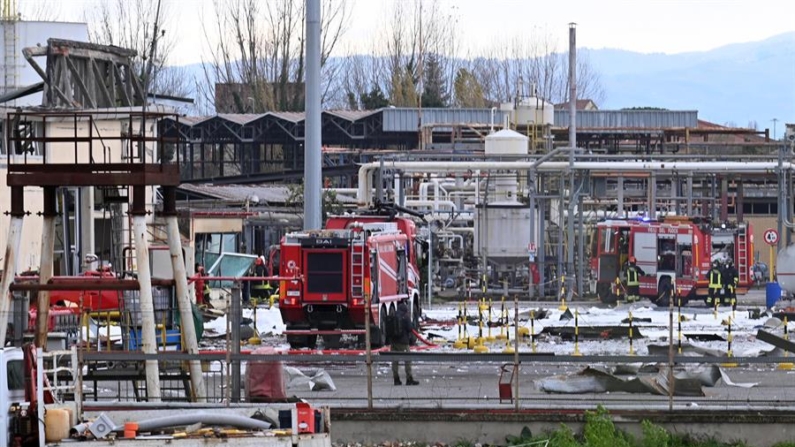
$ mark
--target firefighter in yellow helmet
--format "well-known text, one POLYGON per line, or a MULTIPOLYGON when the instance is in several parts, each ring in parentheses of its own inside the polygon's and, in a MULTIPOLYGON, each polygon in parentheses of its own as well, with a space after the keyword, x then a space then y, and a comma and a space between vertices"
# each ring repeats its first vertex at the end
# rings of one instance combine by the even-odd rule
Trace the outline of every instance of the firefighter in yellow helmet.
POLYGON ((720 300, 720 292, 723 287, 722 274, 718 261, 714 261, 712 267, 707 276, 709 281, 708 290, 708 295, 706 302, 708 306, 712 306, 720 300))
POLYGON ((645 275, 645 273, 641 268, 637 266, 635 257, 630 257, 626 271, 626 277, 627 293, 626 302, 634 302, 640 300, 640 294, 639 290, 640 282, 640 276, 645 275))
MULTIPOLYGON (((251 297, 261 302, 268 299, 272 293, 272 288, 268 280, 257 280, 252 282, 251 287, 251 297)), ((267 277, 267 270, 263 256, 258 256, 255 262, 254 269, 254 276, 261 277, 267 277)))

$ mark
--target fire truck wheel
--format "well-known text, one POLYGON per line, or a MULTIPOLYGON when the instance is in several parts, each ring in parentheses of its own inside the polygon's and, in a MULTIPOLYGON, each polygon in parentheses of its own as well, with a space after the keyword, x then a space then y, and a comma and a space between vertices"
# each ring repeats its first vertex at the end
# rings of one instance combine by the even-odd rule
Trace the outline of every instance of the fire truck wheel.
POLYGON ((611 289, 611 284, 605 283, 598 283, 597 288, 597 293, 599 297, 601 302, 605 304, 614 304, 618 301, 618 296, 613 293, 611 289))
MULTIPOLYGON (((660 279, 657 290, 658 292, 668 290, 672 287, 671 284, 671 276, 662 276, 660 279)), ((653 303, 660 307, 669 307, 670 304, 669 295, 663 292, 662 296, 658 296, 658 297, 653 303)))

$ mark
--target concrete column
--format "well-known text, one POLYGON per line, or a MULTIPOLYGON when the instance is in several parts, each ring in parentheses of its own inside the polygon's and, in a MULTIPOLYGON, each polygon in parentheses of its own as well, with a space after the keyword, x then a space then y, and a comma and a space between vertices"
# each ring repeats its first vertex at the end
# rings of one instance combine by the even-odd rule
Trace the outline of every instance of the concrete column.
POLYGON ((744 193, 743 189, 742 178, 737 179, 736 198, 736 209, 735 207, 736 217, 738 222, 744 222, 744 193))
POLYGON ((722 176, 720 180, 720 218, 721 222, 726 222, 728 219, 728 179, 726 176, 722 176))
POLYGON ((649 179, 649 211, 648 215, 651 220, 655 220, 657 217, 656 204, 657 206, 657 198, 656 194, 657 190, 657 178, 655 173, 651 171, 649 179))
MULTIPOLYGON (((186 269, 182 251, 181 242, 178 226, 177 216, 166 216, 167 230, 167 235, 176 289, 176 295, 182 329, 183 347, 189 354, 199 354, 196 328, 194 323, 187 279, 186 269)), ((193 390, 193 395, 196 401, 201 402, 206 400, 201 364, 200 360, 190 360, 189 365, 191 382, 193 390)))
POLYGON ((624 176, 619 176, 617 182, 617 217, 620 218, 624 217, 624 176))
MULTIPOLYGON (((79 262, 79 266, 83 264, 83 259, 85 259, 86 255, 95 253, 95 235, 94 212, 94 187, 80 187, 80 210, 79 214, 80 222, 78 226, 80 230, 80 247, 77 247, 81 255, 79 262)), ((78 271, 83 269, 78 267, 78 271)))
MULTIPOLYGON (((56 211, 56 190, 52 187, 44 187, 43 223, 39 273, 39 284, 46 284, 53 277, 54 263, 54 248, 56 211)), ((46 351, 49 327, 48 323, 49 319, 50 299, 50 292, 45 290, 38 291, 37 310, 36 333, 35 344, 46 351)))
POLYGON ((8 322, 11 306, 10 286, 13 282, 17 271, 16 267, 21 239, 23 220, 22 216, 11 216, 8 236, 3 268, 2 278, 0 281, 0 342, 4 347, 6 339, 8 322))
MULTIPOLYGON (((139 286, 139 293, 141 316, 141 349, 144 354, 156 354, 157 350, 154 309, 147 235, 146 214, 135 214, 133 218, 136 258, 139 286)), ((148 402, 159 402, 161 397, 159 374, 159 366, 157 360, 145 360, 145 367, 148 402)))

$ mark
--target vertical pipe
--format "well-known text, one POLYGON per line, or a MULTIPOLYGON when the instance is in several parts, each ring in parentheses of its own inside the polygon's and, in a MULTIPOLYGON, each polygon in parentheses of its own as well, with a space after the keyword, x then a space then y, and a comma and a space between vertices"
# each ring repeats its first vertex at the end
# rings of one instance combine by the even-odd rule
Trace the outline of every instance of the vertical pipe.
MULTIPOLYGON (((231 353, 236 356, 240 354, 240 346, 241 338, 240 334, 242 315, 242 290, 239 283, 235 283, 232 289, 230 318, 231 324, 231 353)), ((231 401, 235 403, 240 402, 241 394, 241 363, 239 357, 232 361, 231 370, 231 401)))
MULTIPOLYGON (((545 279, 546 255, 545 251, 546 245, 546 199, 538 199, 538 214, 539 232, 538 257, 539 285, 538 295, 541 299, 545 296, 545 279)), ((544 184, 540 180, 538 184, 544 184)))
POLYGON ((674 303, 672 299, 669 299, 669 337, 668 368, 669 366, 668 375, 669 406, 669 411, 673 411, 674 382, 674 360, 673 337, 673 307, 674 303))
MULTIPOLYGON (((190 354, 199 354, 196 329, 193 318, 190 290, 188 286, 186 264, 183 255, 179 230, 177 216, 166 216, 167 235, 175 283, 176 299, 179 311, 183 338, 183 350, 190 354)), ((193 388, 193 395, 196 401, 203 402, 206 397, 200 360, 190 360, 189 365, 191 383, 193 388)))
POLYGON ((688 217, 693 215, 693 173, 688 173, 686 181, 686 210, 688 217))
MULTIPOLYGON (((570 295, 573 289, 572 278, 575 274, 574 261, 574 209, 577 202, 577 197, 575 181, 574 160, 574 153, 577 146, 576 123, 577 82, 576 79, 576 23, 569 23, 569 109, 570 113, 569 134, 569 184, 571 188, 569 196, 569 213, 567 223, 568 244, 567 247, 567 266, 566 273, 569 280, 567 291, 570 295)), ((577 278, 578 284, 581 279, 577 278)))
POLYGON ((373 388, 372 361, 371 338, 371 293, 367 290, 365 293, 365 343, 366 357, 367 379, 367 403, 368 409, 373 409, 373 388))
MULTIPOLYGON (((55 215, 44 214, 43 219, 43 223, 40 264, 39 284, 45 284, 50 281, 53 275, 54 239, 55 237, 55 215)), ((39 290, 38 295, 36 329, 36 346, 46 349, 49 329, 49 324, 50 292, 45 290, 39 290)))
POLYGON ((585 228, 583 216, 583 204, 584 200, 583 195, 578 195, 578 217, 579 215, 578 222, 579 231, 578 235, 577 278, 576 277, 578 295, 581 299, 584 295, 584 290, 585 268, 586 263, 585 258, 585 228))
POLYGON ((624 177, 619 175, 617 182, 617 218, 624 218, 624 177))
POLYGON ((22 217, 12 215, 10 222, 7 246, 3 263, 3 274, 0 280, 0 342, 4 347, 6 339, 9 315, 11 304, 10 286, 16 275, 16 267, 19 250, 22 231, 23 221, 22 217))
POLYGON ((778 160, 778 185, 779 191, 777 225, 777 229, 779 236, 775 249, 776 253, 783 248, 784 230, 786 229, 789 234, 789 229, 784 228, 784 221, 789 217, 789 213, 787 209, 788 202, 787 197, 787 181, 786 172, 783 168, 783 164, 787 150, 787 146, 783 144, 779 147, 778 160))
MULTIPOLYGON (((515 295, 514 302, 514 373, 515 385, 514 383, 515 390, 514 395, 516 396, 515 401, 515 410, 518 411, 520 407, 519 396, 519 376, 520 372, 519 370, 520 366, 519 359, 519 308, 518 295, 515 295)), ((507 312, 505 318, 507 325, 507 312)))
POLYGON ((321 27, 321 7, 320 0, 306 0, 306 88, 305 111, 306 134, 304 150, 304 229, 318 229, 322 227, 321 205, 322 172, 321 133, 320 69, 321 27))
MULTIPOLYGON (((155 320, 148 246, 147 235, 146 214, 134 214, 133 219, 137 269, 138 273, 140 306, 141 312, 141 349, 144 354, 156 354, 157 352, 155 320)), ((157 360, 145 360, 145 366, 147 393, 150 402, 159 402, 161 397, 159 374, 159 366, 157 360)), ((138 194, 143 195, 143 191, 138 194)))
POLYGON ((564 275, 568 276, 572 272, 564 272, 564 229, 565 220, 564 212, 565 186, 565 177, 561 174, 559 181, 558 212, 558 235, 557 258, 557 277, 560 278, 564 275))
MULTIPOLYGON (((529 240, 531 245, 536 246, 536 252, 533 261, 535 261, 538 251, 536 233, 536 220, 537 216, 535 208, 536 206, 536 176, 535 171, 532 170, 528 172, 528 187, 529 209, 529 229, 530 235, 529 240)), ((528 290, 529 298, 535 298, 536 286, 532 280, 532 274, 528 271, 530 278, 528 290)))

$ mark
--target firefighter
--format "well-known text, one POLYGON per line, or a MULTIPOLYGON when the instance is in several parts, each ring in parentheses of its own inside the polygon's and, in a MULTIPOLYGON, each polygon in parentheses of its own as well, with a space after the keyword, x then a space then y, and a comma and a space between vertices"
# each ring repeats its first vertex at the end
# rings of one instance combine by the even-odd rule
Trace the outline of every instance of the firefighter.
POLYGON ((195 263, 195 272, 197 276, 195 283, 195 291, 196 301, 197 305, 204 305, 209 304, 210 300, 210 288, 208 282, 203 278, 208 276, 203 265, 199 263, 195 263))
POLYGON ((738 272, 732 261, 728 260, 725 265, 722 275, 722 280, 724 292, 724 299, 723 304, 731 304, 731 300, 736 298, 736 287, 739 281, 738 272))
POLYGON ((712 269, 708 273, 709 286, 709 291, 708 296, 706 302, 708 306, 714 305, 716 301, 720 299, 720 291, 723 287, 722 274, 718 261, 714 261, 712 269))
POLYGON ((640 299, 639 287, 640 285, 640 276, 645 275, 645 273, 641 268, 637 266, 635 257, 630 257, 628 266, 626 272, 627 295, 626 300, 628 302, 634 302, 640 299))
MULTIPOLYGON (((398 307, 396 316, 394 318, 393 329, 390 330, 391 345, 390 350, 393 352, 409 352, 410 337, 413 327, 407 304, 402 302, 398 307)), ((414 380, 412 372, 412 366, 411 361, 407 360, 405 362, 406 385, 419 385, 419 382, 414 380)), ((399 373, 399 361, 393 361, 391 365, 393 376, 395 386, 402 385, 399 373)))
MULTIPOLYGON (((252 282, 251 287, 251 298, 256 299, 259 301, 267 300, 272 295, 272 288, 268 280, 257 280, 252 282)), ((254 271, 254 276, 259 277, 267 277, 267 268, 266 268, 263 256, 258 256, 255 262, 254 271)))

